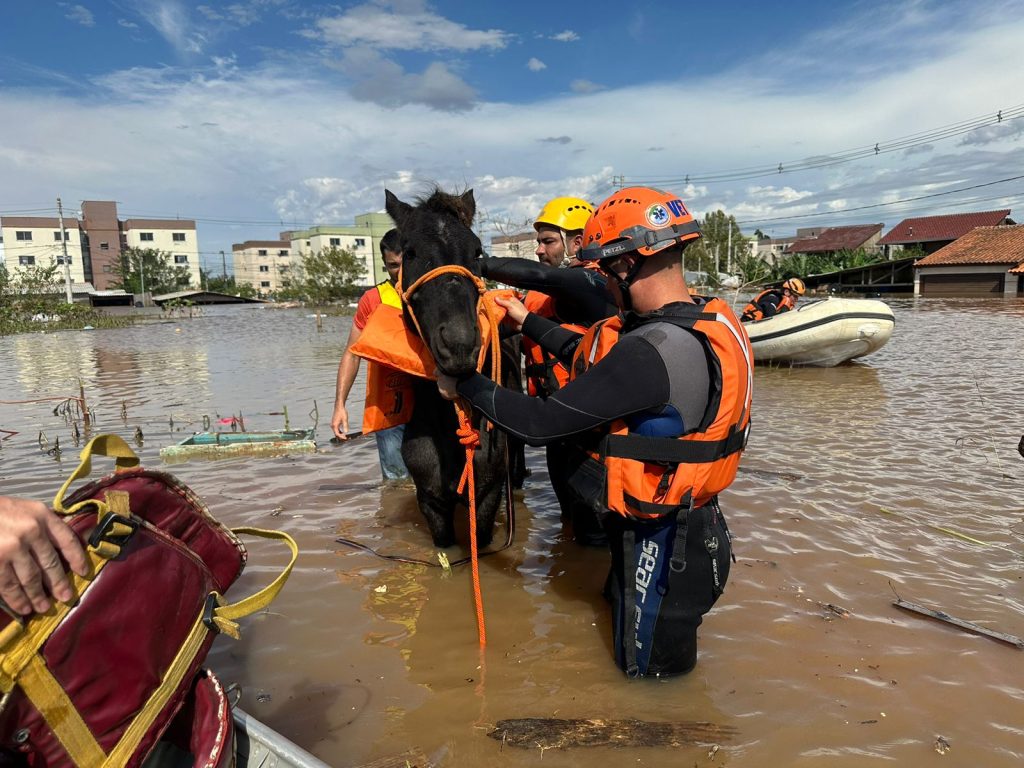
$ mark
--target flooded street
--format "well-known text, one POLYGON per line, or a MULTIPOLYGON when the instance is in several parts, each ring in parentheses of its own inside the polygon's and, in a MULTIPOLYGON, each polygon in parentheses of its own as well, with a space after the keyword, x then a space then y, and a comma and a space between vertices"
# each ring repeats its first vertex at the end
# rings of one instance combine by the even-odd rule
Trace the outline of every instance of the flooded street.
MULTIPOLYGON (((591 761, 612 766, 861 766, 873 764, 1010 767, 1024 762, 1024 651, 894 607, 897 596, 1000 632, 1024 638, 1024 460, 1021 456, 1024 308, 1021 301, 895 299, 896 329, 887 346, 861 363, 832 369, 757 368, 752 438, 736 482, 721 499, 738 557, 723 598, 704 621, 697 669, 681 679, 628 681, 612 661, 609 610, 600 596, 609 554, 567 540, 539 450, 528 452, 533 474, 517 497, 516 539, 512 547, 480 562, 489 647, 478 651, 470 574, 388 561, 334 542, 341 535, 383 552, 433 560, 434 552, 410 488, 381 486, 373 438, 332 446, 329 424, 337 365, 352 318, 325 318, 322 334, 306 310, 208 308, 205 316, 119 330, 0 337, 0 400, 77 396, 80 379, 100 432, 143 436, 142 464, 171 471, 196 491, 225 525, 286 529, 299 543, 302 555, 286 588, 268 611, 242 621, 242 640, 218 638, 208 663, 225 681, 241 684, 241 707, 330 764, 346 768, 415 749, 436 766, 579 766, 591 761), (499 719, 590 718, 712 722, 735 730, 712 755, 710 746, 540 750, 511 747, 486 736, 499 719), (312 426, 318 409, 317 454, 162 465, 158 450, 203 429, 203 422, 241 413, 249 430, 284 428, 284 407, 292 428, 312 426)), ((0 443, 0 492, 49 500, 78 462, 72 431, 50 403, 0 405, 0 428, 20 433, 0 443), (63 447, 60 458, 39 448, 39 432, 63 447)), ((248 540, 249 566, 227 597, 238 600, 271 580, 288 559, 284 546, 248 540)), ((350 401, 360 411, 362 376, 350 401)), ((101 458, 93 472, 113 468, 101 458)))

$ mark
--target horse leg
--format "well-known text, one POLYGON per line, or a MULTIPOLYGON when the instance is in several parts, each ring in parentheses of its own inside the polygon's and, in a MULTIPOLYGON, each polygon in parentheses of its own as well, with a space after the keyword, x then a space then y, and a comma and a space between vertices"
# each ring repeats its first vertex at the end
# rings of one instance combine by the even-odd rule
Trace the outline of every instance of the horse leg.
POLYGON ((441 398, 433 382, 416 383, 416 405, 412 418, 406 427, 402 450, 403 458, 417 489, 417 501, 421 512, 426 519, 435 547, 446 548, 455 544, 454 510, 457 502, 456 485, 461 474, 463 455, 455 434, 457 422, 452 405, 441 398))

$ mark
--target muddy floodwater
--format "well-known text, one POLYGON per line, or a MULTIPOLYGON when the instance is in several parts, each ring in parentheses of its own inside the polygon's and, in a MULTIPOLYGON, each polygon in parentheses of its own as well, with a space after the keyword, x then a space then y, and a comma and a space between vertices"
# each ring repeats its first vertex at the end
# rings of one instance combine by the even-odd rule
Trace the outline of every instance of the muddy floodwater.
MULTIPOLYGON (((218 638, 208 662, 226 681, 241 685, 241 707, 335 767, 358 766, 412 750, 435 766, 867 766, 1020 766, 1024 760, 1024 650, 893 607, 897 596, 997 632, 1024 638, 1024 460, 1016 450, 1024 429, 1024 304, 1019 300, 893 300, 897 326, 889 345, 859 364, 830 369, 757 368, 752 438, 736 482, 722 498, 738 558, 723 597, 701 627, 699 666, 683 679, 627 681, 612 660, 608 609, 600 596, 609 554, 579 547, 566 537, 539 450, 528 453, 533 475, 515 496, 517 530, 513 547, 480 561, 488 647, 479 652, 469 573, 393 562, 335 543, 341 535, 384 553, 431 559, 435 554, 409 487, 382 487, 372 438, 332 446, 329 424, 336 370, 351 318, 326 318, 321 333, 309 311, 210 307, 202 317, 117 330, 0 337, 0 401, 77 395, 80 380, 99 427, 133 441, 141 430, 143 464, 170 470, 200 494, 223 523, 285 529, 297 539, 302 554, 289 584, 268 611, 242 621, 242 640, 218 638), (529 750, 487 737, 498 721, 519 718, 585 718, 712 722, 732 731, 710 744, 529 750), (318 411, 317 454, 161 465, 158 450, 217 420, 241 413, 249 430, 284 428, 284 407, 292 428, 311 426, 318 411)), ((18 433, 0 442, 0 492, 49 499, 77 462, 73 431, 50 403, 0 405, 0 428, 18 433), (59 437, 61 456, 46 452, 59 437)), ((249 565, 228 596, 239 598, 267 583, 287 560, 282 546, 258 541, 249 544, 249 565)))

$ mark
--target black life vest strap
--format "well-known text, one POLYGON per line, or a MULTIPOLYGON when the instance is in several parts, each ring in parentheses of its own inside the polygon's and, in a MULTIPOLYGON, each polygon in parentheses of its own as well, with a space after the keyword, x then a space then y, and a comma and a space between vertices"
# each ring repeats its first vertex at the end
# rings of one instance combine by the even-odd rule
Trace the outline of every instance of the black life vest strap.
POLYGON ((605 436, 599 448, 601 455, 650 462, 656 462, 669 464, 692 463, 709 463, 742 450, 746 447, 749 431, 749 424, 744 430, 737 430, 734 426, 726 438, 716 441, 704 441, 682 440, 677 438, 651 437, 633 434, 620 435, 612 434, 605 436))

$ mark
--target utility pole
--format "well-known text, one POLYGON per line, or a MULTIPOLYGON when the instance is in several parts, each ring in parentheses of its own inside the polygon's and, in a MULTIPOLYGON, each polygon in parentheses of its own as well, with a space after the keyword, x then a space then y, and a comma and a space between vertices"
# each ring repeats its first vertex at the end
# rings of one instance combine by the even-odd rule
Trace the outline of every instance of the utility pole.
POLYGON ((225 254, 223 250, 220 250, 220 254, 222 262, 222 276, 226 282, 226 265, 225 254))
POLYGON ((732 234, 732 222, 731 217, 726 219, 728 229, 727 254, 727 272, 731 274, 732 270, 732 248, 731 244, 732 234))
POLYGON ((66 297, 67 304, 73 304, 72 285, 70 267, 66 241, 66 233, 63 221, 62 202, 59 196, 57 202, 58 214, 62 248, 65 279, 66 297))
POLYGON ((144 264, 144 259, 143 254, 144 252, 141 248, 138 253, 140 277, 140 293, 142 296, 143 306, 145 304, 144 264))

